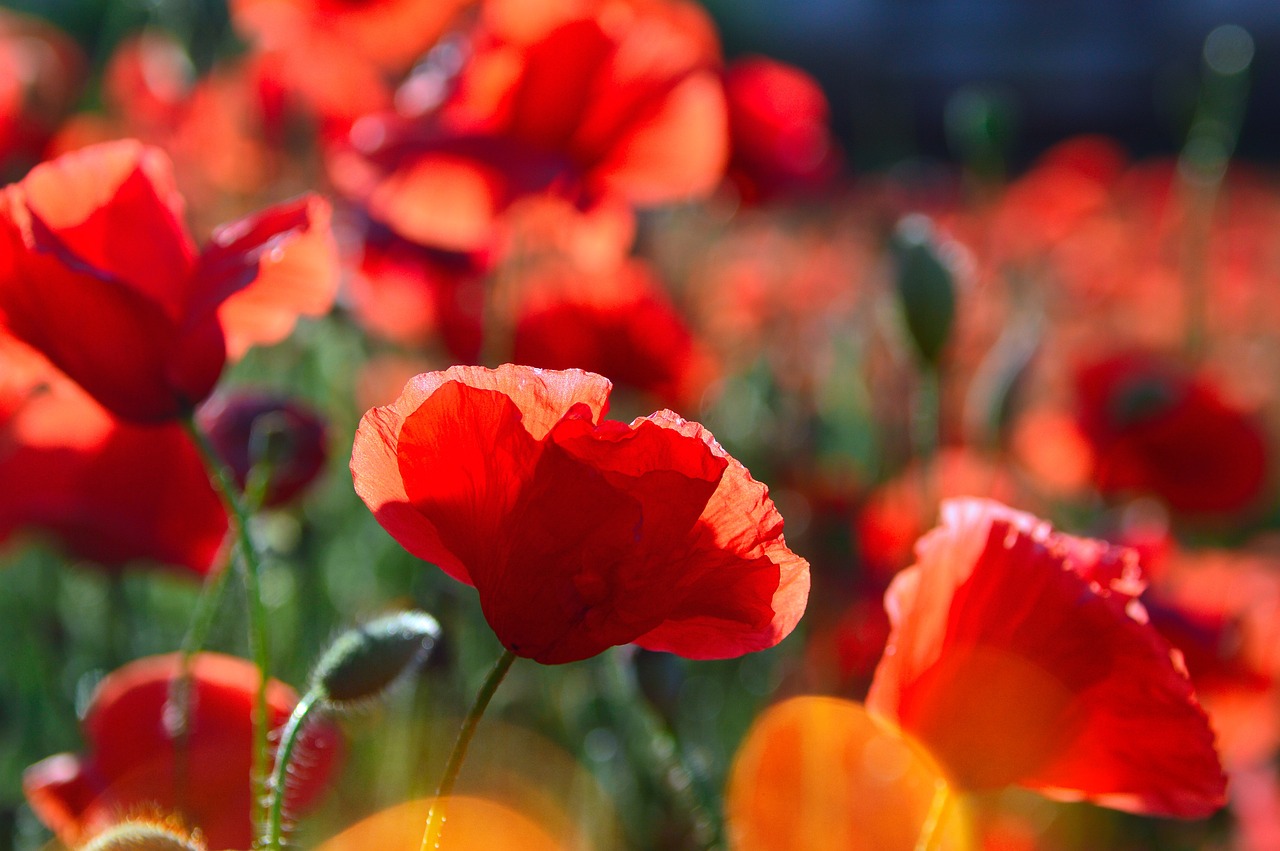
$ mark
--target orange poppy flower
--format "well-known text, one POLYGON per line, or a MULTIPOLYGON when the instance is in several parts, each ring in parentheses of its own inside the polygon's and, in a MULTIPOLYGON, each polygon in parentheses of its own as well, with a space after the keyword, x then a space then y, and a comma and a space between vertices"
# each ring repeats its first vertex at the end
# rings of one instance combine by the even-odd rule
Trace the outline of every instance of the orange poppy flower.
MULTIPOLYGON (((196 656, 192 667, 191 698, 185 745, 166 726, 174 680, 180 669, 180 654, 147 657, 128 664, 108 675, 97 687, 81 722, 88 749, 84 755, 58 754, 29 767, 23 777, 24 792, 34 812, 65 843, 72 846, 118 820, 122 813, 150 808, 179 814, 188 825, 199 829, 210 849, 244 849, 252 844, 250 771, 252 730, 251 715, 258 678, 257 668, 244 659, 205 652, 196 656)), ((327 724, 314 724, 305 731, 300 746, 309 758, 293 762, 300 770, 289 782, 287 805, 296 814, 318 799, 336 762, 341 742, 335 729, 327 724)), ((294 691, 281 682, 271 681, 267 695, 272 728, 282 726, 298 699, 294 691)))
POLYGON ((213 389, 231 350, 237 353, 251 342, 279 340, 300 312, 327 309, 336 286, 336 251, 328 227, 329 205, 314 195, 282 204, 219 228, 203 251, 197 251, 182 221, 183 202, 175 190, 169 160, 162 151, 127 140, 89 147, 36 167, 25 179, 6 188, 0 210, 0 324, 39 351, 117 416, 134 422, 159 422, 184 416, 213 389))
POLYGON ((953 805, 938 813, 934 803, 945 780, 936 763, 899 730, 852 701, 831 697, 800 696, 772 705, 756 718, 733 760, 724 803, 731 851, 829 851, 910 851, 924 847, 919 841, 931 818, 938 819, 932 850, 967 851, 974 848, 966 808, 953 805))
POLYGON ((764 488, 700 426, 664 410, 627 424, 603 420, 611 385, 604 377, 576 370, 559 372, 507 365, 495 370, 463 366, 415 377, 394 404, 367 412, 357 432, 351 464, 356 490, 383 526, 412 554, 435 563, 456 579, 476 586, 486 619, 509 651, 550 665, 587 658, 611 646, 629 643, 699 659, 731 657, 772 646, 789 634, 804 611, 809 585, 808 563, 788 549, 782 534, 783 522, 764 488))
POLYGON ((1054 532, 1046 522, 990 501, 957 498, 942 504, 942 524, 919 541, 916 563, 897 577, 885 595, 893 630, 867 699, 868 708, 891 718, 929 749, 959 788, 977 790, 1020 784, 1061 799, 1084 799, 1126 811, 1191 818, 1207 816, 1224 804, 1225 783, 1208 720, 1195 698, 1181 659, 1148 622, 1137 597, 1145 586, 1135 554, 1127 549, 1054 532))

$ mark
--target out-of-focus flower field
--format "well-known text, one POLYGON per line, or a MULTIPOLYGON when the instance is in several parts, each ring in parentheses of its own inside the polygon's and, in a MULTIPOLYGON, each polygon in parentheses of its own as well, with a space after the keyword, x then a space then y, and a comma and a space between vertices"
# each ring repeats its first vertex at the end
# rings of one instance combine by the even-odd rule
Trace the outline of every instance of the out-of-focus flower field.
POLYGON ((617 849, 1071 851, 1280 848, 1280 514, 1274 458, 1280 432, 1280 172, 1234 159, 1254 45, 1237 26, 1206 32, 1201 77, 1175 157, 1137 158, 1104 136, 1070 137, 1015 170, 1000 104, 971 95, 950 118, 956 159, 861 172, 841 150, 821 86, 803 70, 760 55, 726 59, 712 18, 688 0, 230 0, 229 4, 81 4, 59 22, 0 9, 0 673, 0 849, 617 849))

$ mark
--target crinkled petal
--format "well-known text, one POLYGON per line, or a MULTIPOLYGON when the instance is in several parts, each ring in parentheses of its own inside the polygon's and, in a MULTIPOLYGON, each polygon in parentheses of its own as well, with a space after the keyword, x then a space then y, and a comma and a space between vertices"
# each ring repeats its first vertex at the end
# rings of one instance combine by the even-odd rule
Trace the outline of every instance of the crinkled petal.
POLYGON ((692 533, 683 576, 673 592, 681 601, 665 624, 637 640, 642 647, 673 652, 689 658, 727 658, 772 646, 791 633, 806 609, 809 589, 809 564, 787 547, 783 534, 783 522, 764 485, 754 480, 742 464, 728 455, 705 428, 665 410, 645 419, 701 441, 726 462, 726 469, 692 533))
POLYGON ((962 787, 980 789, 1019 784, 1139 812, 1186 817, 1206 816, 1223 804, 1225 785, 1206 716, 1196 701, 1184 670, 1133 600, 1134 577, 1120 568, 1131 560, 1098 544, 1052 533, 1046 524, 988 502, 962 499, 944 504, 944 525, 921 541, 917 564, 895 581, 886 599, 894 630, 868 697, 868 707, 892 717, 924 743, 962 787))

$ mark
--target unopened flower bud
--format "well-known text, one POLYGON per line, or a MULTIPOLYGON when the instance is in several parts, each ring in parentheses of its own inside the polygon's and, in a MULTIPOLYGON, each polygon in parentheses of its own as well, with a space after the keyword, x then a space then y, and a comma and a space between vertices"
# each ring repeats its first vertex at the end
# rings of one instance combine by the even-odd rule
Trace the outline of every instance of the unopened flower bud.
POLYGON ((422 662, 431 650, 440 634, 439 624, 432 616, 420 611, 406 611, 382 617, 347 631, 338 637, 322 657, 312 673, 310 684, 312 690, 319 690, 329 705, 342 706, 377 698, 401 677, 422 662))
POLYGON ((245 488, 253 471, 266 476, 266 487, 262 497, 264 505, 278 505, 288 501, 305 487, 323 468, 326 458, 326 428, 319 415, 296 402, 263 395, 236 395, 224 398, 216 398, 200 410, 199 419, 220 457, 231 469, 240 487, 245 488))
POLYGON ((178 827, 167 823, 148 820, 126 820, 107 829, 82 846, 78 851, 205 851, 205 845, 198 834, 192 835, 178 827))

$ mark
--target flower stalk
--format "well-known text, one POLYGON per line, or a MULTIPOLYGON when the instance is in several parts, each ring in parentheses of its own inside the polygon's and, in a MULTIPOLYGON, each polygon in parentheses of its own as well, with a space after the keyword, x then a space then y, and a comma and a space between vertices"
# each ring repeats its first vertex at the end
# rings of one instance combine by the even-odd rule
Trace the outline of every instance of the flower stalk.
POLYGON ((509 670, 516 657, 512 651, 504 650, 483 683, 471 708, 464 720, 450 755, 429 811, 420 851, 437 851, 440 847, 440 842, 446 818, 446 799, 451 795, 476 728, 493 696, 509 670))
MULTIPOLYGON (((250 654, 259 675, 253 710, 253 738, 251 780, 253 802, 263 802, 265 793, 269 748, 267 686, 269 675, 269 652, 266 633, 266 609, 261 590, 261 562, 249 531, 249 514, 231 472, 218 456, 208 438, 195 421, 194 416, 188 415, 182 421, 210 474, 210 478, 226 509, 239 552, 247 599, 249 643, 250 654)), ((254 834, 260 836, 264 815, 263 808, 255 804, 253 811, 254 834)))

